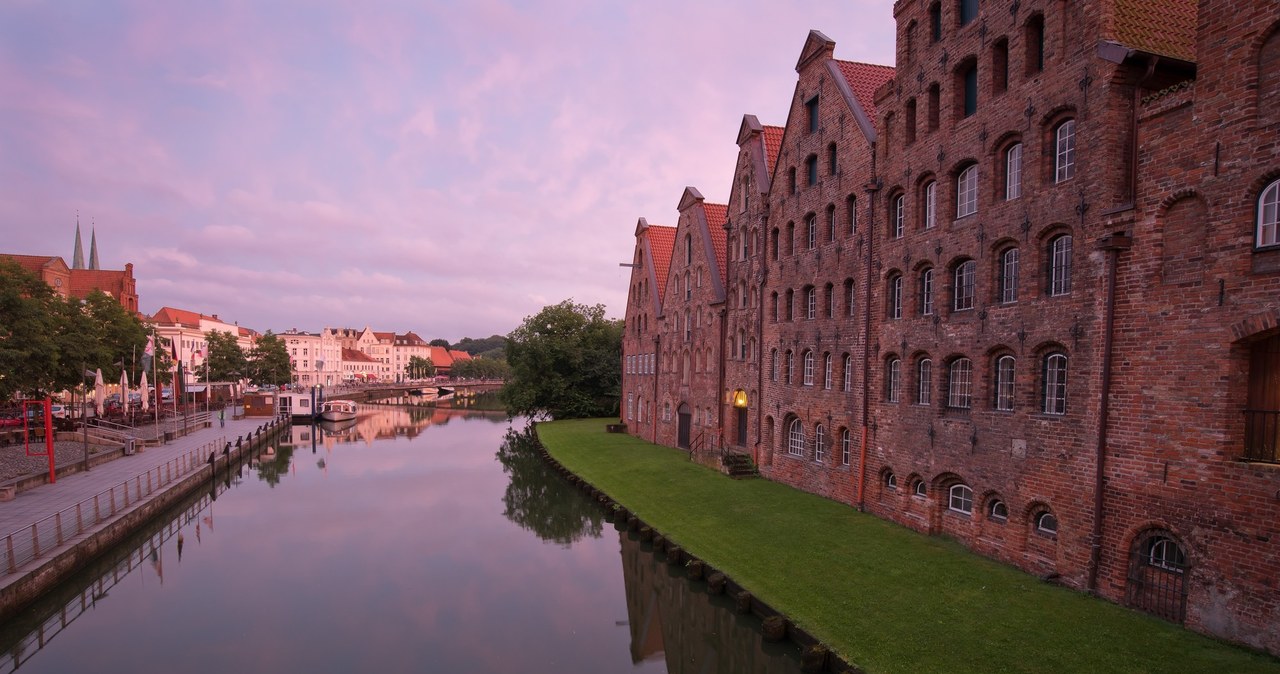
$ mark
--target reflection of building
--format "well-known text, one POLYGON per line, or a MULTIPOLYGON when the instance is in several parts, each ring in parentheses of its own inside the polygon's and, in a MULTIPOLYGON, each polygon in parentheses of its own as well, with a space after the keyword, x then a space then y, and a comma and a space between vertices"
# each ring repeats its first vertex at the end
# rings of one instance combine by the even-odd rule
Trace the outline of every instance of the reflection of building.
POLYGON ((756 456, 765 477, 850 504, 922 532, 954 538, 979 553, 1213 635, 1280 653, 1275 577, 1280 574, 1280 326, 1280 154, 1280 19, 1273 0, 1101 0, 1091 5, 1043 0, 896 2, 897 69, 835 60, 835 42, 813 30, 802 47, 788 117, 775 154, 767 126, 743 123, 727 218, 728 284, 723 298, 706 288, 720 251, 717 236, 687 218, 694 205, 686 192, 672 251, 663 259, 650 259, 663 231, 638 227, 624 343, 624 413, 631 433, 685 447, 701 432, 756 456))
POLYGON ((727 598, 714 599, 703 591, 695 591, 695 586, 678 569, 667 564, 664 557, 656 556, 633 535, 624 531, 619 533, 625 593, 631 639, 631 655, 633 664, 665 656, 666 670, 669 674, 733 673, 756 674, 791 674, 799 671, 799 648, 790 643, 771 645, 767 652, 760 636, 758 618, 737 615, 727 598))

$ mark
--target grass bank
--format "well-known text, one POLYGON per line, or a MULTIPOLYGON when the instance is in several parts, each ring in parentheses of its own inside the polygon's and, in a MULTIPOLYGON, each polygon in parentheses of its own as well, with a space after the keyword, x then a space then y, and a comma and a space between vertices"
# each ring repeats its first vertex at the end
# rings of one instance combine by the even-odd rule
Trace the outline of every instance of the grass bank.
POLYGON ((872 672, 1273 672, 1280 672, 1280 660, 1221 643, 1140 613, 1043 582, 1017 570, 970 553, 958 544, 921 535, 832 501, 765 480, 736 481, 687 460, 685 452, 650 444, 624 434, 604 433, 605 419, 548 422, 538 425, 539 438, 554 457, 692 553, 725 572, 850 661, 872 672))

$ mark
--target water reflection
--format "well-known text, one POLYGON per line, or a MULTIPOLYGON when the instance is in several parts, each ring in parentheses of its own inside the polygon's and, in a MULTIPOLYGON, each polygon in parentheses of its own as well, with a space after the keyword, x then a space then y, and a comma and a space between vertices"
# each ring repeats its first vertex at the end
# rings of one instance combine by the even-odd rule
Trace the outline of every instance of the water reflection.
POLYGON ((504 516, 517 525, 536 534, 540 538, 566 547, 584 537, 599 538, 602 531, 603 511, 556 473, 536 452, 536 441, 532 427, 528 426, 522 432, 509 429, 497 453, 497 459, 510 479, 503 496, 504 516))

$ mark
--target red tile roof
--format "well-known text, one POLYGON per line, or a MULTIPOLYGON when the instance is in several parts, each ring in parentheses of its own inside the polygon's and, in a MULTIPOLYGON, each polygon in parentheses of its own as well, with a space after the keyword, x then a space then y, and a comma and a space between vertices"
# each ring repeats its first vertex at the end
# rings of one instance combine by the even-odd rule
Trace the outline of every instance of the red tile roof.
POLYGON ((1117 42, 1133 49, 1190 62, 1195 62, 1195 46, 1197 23, 1197 0, 1114 0, 1114 36, 1117 42))
POLYGON ((60 260, 60 258, 55 256, 38 256, 28 255, 0 254, 0 257, 12 260, 25 270, 34 274, 40 275, 42 269, 54 263, 55 260, 60 260))
POLYGON ((727 233, 724 227, 727 220, 727 205, 704 202, 703 206, 716 259, 722 285, 727 281, 727 233))
POLYGON ((784 128, 779 126, 764 126, 763 138, 767 164, 766 169, 767 173, 772 176, 780 151, 784 132, 784 128))
POLYGON ((431 346, 431 353, 430 357, 434 366, 438 368, 450 368, 453 363, 453 359, 448 349, 438 346, 431 346))
POLYGON ((377 363, 377 360, 355 349, 342 348, 342 361, 367 362, 377 363))
POLYGON ((657 298, 664 298, 668 275, 675 244, 676 227, 649 225, 645 231, 648 237, 651 260, 653 265, 658 286, 657 290, 657 298))
POLYGON ((468 352, 457 350, 453 350, 449 350, 449 354, 452 358, 454 362, 461 361, 467 361, 472 360, 472 356, 468 352))
POLYGON ((119 298, 126 293, 126 286, 125 282, 128 272, 120 270, 71 270, 71 295, 78 297, 84 297, 94 290, 98 290, 109 294, 113 297, 119 298))
POLYGON ((151 322, 164 325, 182 325, 190 327, 198 327, 200 322, 201 318, 209 318, 195 312, 167 307, 163 307, 151 317, 151 322))
POLYGON ((863 108, 870 120, 875 124, 877 119, 874 98, 875 90, 894 77, 894 67, 846 61, 834 60, 835 63, 846 80, 857 101, 863 108))

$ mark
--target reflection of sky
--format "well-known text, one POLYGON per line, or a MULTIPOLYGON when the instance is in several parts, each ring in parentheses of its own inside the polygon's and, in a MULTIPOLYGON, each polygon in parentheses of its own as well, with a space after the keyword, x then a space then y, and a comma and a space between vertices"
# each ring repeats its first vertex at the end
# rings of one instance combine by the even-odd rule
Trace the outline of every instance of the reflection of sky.
POLYGON ((273 490, 251 473, 203 514, 199 543, 194 523, 184 528, 185 548, 179 563, 173 538, 162 549, 164 585, 149 564, 139 569, 37 655, 20 671, 284 671, 596 672, 631 671, 628 628, 615 624, 627 619, 617 538, 585 539, 568 548, 544 542, 502 517, 506 478, 494 455, 506 428, 484 419, 455 418, 448 426, 434 426, 410 442, 385 440, 317 449, 328 461, 328 473, 317 467, 308 447, 299 447, 291 470, 273 490))

